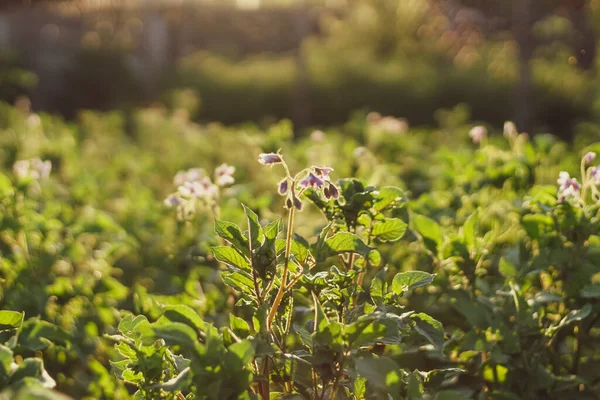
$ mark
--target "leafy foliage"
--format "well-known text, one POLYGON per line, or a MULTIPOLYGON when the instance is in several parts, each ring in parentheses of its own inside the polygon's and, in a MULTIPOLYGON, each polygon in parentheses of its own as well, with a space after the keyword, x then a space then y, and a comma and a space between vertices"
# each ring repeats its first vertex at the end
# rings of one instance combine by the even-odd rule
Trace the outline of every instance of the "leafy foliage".
POLYGON ((11 130, 2 136, 0 187, 0 398, 169 399, 383 399, 594 398, 598 396, 599 249, 597 169, 592 155, 596 147, 572 149, 550 136, 529 137, 508 129, 503 138, 491 131, 470 144, 467 125, 459 128, 464 141, 447 130, 381 135, 369 120, 351 121, 346 129, 360 131, 363 136, 352 138, 330 131, 291 143, 291 126, 285 121, 268 129, 201 126, 156 111, 140 110, 135 116, 134 134, 126 134, 120 115, 84 113, 77 124, 68 125, 51 116, 31 114, 3 105, 0 110, 11 130), (183 199, 194 213, 185 214, 164 199, 183 199), (197 171, 198 165, 216 176, 197 171))

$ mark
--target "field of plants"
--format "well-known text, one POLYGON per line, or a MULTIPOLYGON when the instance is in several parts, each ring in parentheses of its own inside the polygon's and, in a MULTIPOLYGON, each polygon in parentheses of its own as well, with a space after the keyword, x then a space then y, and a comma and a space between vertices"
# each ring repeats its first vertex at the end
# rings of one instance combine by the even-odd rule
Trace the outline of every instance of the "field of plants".
POLYGON ((459 109, 446 112, 440 127, 426 131, 409 127, 406 121, 377 114, 357 114, 343 126, 294 138, 291 123, 284 121, 265 127, 191 123, 184 113, 156 109, 140 109, 127 119, 118 113, 83 113, 75 123, 1 104, 0 187, 0 335, 0 399, 438 399, 594 399, 600 397, 600 247, 598 146, 579 138, 569 145, 550 135, 528 136, 511 123, 490 129, 463 120, 459 109))

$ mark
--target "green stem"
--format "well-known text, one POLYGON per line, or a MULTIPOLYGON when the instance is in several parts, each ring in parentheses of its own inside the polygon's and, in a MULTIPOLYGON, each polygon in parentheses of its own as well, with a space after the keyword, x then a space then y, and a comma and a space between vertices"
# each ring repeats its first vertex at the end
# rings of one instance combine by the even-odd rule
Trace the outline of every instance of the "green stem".
POLYGON ((277 294, 273 303, 267 319, 266 329, 270 333, 271 326, 282 300, 286 290, 287 278, 289 270, 289 263, 291 252, 291 248, 293 237, 293 229, 295 209, 293 206, 289 209, 288 220, 288 226, 286 238, 285 256, 284 265, 281 281, 277 294))

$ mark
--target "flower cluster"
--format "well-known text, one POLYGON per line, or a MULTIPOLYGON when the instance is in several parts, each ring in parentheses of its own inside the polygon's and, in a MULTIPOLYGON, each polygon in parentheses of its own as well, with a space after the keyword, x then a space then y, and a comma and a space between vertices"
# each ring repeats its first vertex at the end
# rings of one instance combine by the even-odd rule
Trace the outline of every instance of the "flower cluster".
POLYGON ((571 201, 583 206, 589 198, 588 191, 591 191, 591 198, 596 202, 600 201, 600 192, 597 186, 600 185, 600 165, 592 166, 591 165, 598 155, 594 152, 588 152, 581 158, 581 184, 576 178, 572 178, 568 173, 564 171, 560 172, 557 182, 559 186, 557 196, 559 202, 571 201))
POLYGON ((220 188, 231 185, 235 182, 233 175, 235 172, 235 167, 226 164, 222 164, 214 170, 214 183, 202 168, 194 168, 187 170, 178 172, 174 178, 174 184, 178 187, 176 192, 171 194, 164 200, 164 204, 170 208, 176 207, 180 216, 184 215, 191 214, 195 211, 195 207, 198 200, 214 205, 219 196, 220 188))
POLYGON ((277 164, 283 164, 287 176, 278 183, 278 193, 283 196, 287 196, 286 203, 287 208, 295 208, 301 211, 303 204, 299 197, 303 192, 309 188, 315 189, 324 195, 327 200, 339 198, 339 189, 331 182, 329 174, 334 170, 332 168, 321 166, 312 166, 303 170, 293 178, 290 174, 289 170, 280 153, 261 153, 258 159, 259 163, 270 166, 277 164))
POLYGON ((13 167, 13 171, 19 180, 32 180, 37 181, 45 179, 49 177, 51 171, 52 165, 49 160, 44 161, 38 158, 33 159, 16 161, 13 167))

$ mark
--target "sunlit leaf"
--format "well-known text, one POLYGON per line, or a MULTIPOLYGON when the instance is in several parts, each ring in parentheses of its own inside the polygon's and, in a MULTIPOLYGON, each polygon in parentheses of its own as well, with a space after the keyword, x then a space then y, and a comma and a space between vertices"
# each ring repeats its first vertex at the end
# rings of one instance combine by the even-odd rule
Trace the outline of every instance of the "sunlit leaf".
POLYGON ((410 271, 398 273, 394 278, 392 284, 392 289, 394 293, 399 294, 420 287, 425 286, 431 283, 436 276, 422 271, 410 271))
POLYGON ((371 233, 373 236, 382 241, 395 241, 400 239, 404 234, 408 225, 403 221, 399 219, 391 218, 386 218, 385 220, 380 222, 376 222, 373 226, 371 233))

